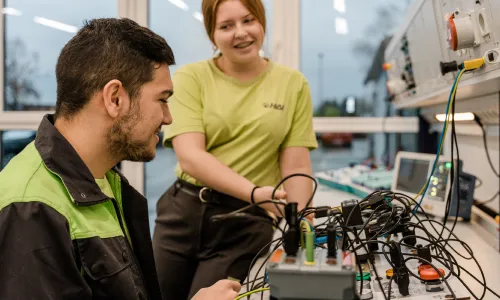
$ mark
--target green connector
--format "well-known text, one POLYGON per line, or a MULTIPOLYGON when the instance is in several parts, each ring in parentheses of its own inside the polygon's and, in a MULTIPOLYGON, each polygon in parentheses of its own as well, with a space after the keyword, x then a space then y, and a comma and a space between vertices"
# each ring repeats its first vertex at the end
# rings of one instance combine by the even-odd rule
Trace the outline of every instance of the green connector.
MULTIPOLYGON (((369 281, 371 277, 369 272, 363 272, 363 281, 369 281)), ((361 279, 359 271, 356 275, 356 280, 358 281, 362 280, 361 279)))
POLYGON ((306 259, 307 263, 313 264, 314 262, 314 242, 315 236, 314 232, 307 232, 306 235, 306 259))

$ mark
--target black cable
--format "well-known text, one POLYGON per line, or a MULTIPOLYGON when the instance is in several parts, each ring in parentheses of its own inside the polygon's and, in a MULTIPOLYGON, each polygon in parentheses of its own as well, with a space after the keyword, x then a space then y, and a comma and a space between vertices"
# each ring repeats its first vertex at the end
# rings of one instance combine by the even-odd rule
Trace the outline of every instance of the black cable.
MULTIPOLYGON (((383 230, 388 224, 391 221, 393 212, 394 212, 394 206, 392 210, 391 209, 391 214, 389 218, 387 219, 386 223, 382 226, 380 230, 373 235, 368 241, 372 240, 373 238, 377 238, 383 230)), ((367 221, 360 231, 361 232, 366 226, 368 221, 367 221)), ((349 245, 345 248, 350 248, 354 245, 349 245)), ((382 207, 380 206, 376 208, 379 209, 377 208, 382 207)), ((354 244, 354 240, 353 243, 351 244, 354 244)), ((374 212, 375 214, 375 211, 374 212)))
POLYGON ((359 262, 357 254, 354 250, 353 253, 355 258, 356 264, 356 265, 358 268, 358 269, 360 276, 360 289, 359 293, 360 297, 362 295, 363 285, 363 270, 361 264, 359 262))
MULTIPOLYGON (((451 122, 452 122, 451 150, 451 163, 452 161, 451 170, 451 175, 450 190, 449 190, 445 215, 444 225, 446 224, 449 212, 451 205, 453 194, 453 186, 456 185, 456 192, 455 196, 456 202, 456 207, 455 216, 452 227, 450 230, 450 235, 448 236, 448 240, 451 236, 451 234, 455 228, 458 220, 458 213, 460 209, 460 204, 461 200, 460 193, 460 170, 458 166, 456 172, 456 183, 455 180, 455 161, 453 155, 453 150, 456 146, 457 158, 456 162, 460 163, 460 159, 458 143, 456 133, 455 122, 455 118, 452 118, 451 122)), ((455 116, 455 100, 452 103, 452 115, 455 116)), ((443 229, 447 226, 443 226, 443 229)))
MULTIPOLYGON (((500 295, 487 286, 471 273, 465 268, 464 268, 461 266, 456 262, 453 264, 460 270, 464 271, 475 280, 489 291, 500 299, 500 295)), ((457 274, 452 274, 456 277, 461 281, 464 286, 468 289, 471 294, 473 294, 463 282, 459 275, 458 277, 457 274)), ((435 257, 433 256, 434 259, 438 260, 438 262, 443 263, 438 257, 435 257)))
MULTIPOLYGON (((376 268, 372 261, 368 258, 368 263, 371 265, 374 272, 377 278, 378 283, 385 300, 390 299, 390 293, 386 296, 382 285, 379 279, 380 277, 376 268)), ((381 241, 369 241, 371 242, 362 243, 361 242, 359 247, 363 247, 364 249, 368 254, 370 257, 371 253, 370 250, 366 246, 366 244, 373 243, 381 243, 385 245, 390 245, 386 243, 381 241)), ((343 230, 350 230, 350 228, 344 226, 340 226, 343 230)), ((355 231, 354 233, 355 237, 359 240, 359 235, 358 237, 355 231)), ((356 248, 353 248, 352 252, 356 253, 356 248)), ((349 238, 347 235, 345 237, 349 238)), ((362 273, 359 275, 362 276, 362 273)), ((344 232, 345 235, 345 231, 344 232)))
POLYGON ((262 276, 254 280, 251 281, 247 281, 250 279, 248 277, 247 280, 242 283, 242 285, 246 285, 248 283, 246 282, 251 283, 253 283, 259 280, 264 280, 265 276, 262 276))
MULTIPOLYGON (((437 234, 439 234, 438 230, 434 227, 434 222, 439 224, 439 225, 443 226, 445 225, 430 218, 430 217, 420 205, 419 207, 420 211, 423 213, 426 219, 422 220, 420 220, 419 216, 416 214, 413 216, 420 222, 416 224, 420 224, 423 221, 429 221, 431 226, 437 234)), ((414 202, 417 206, 418 204, 418 202, 412 198, 406 195, 402 194, 399 195, 410 202, 414 202)), ((424 229, 427 234, 430 235, 432 235, 426 230, 428 229, 424 229)), ((395 198, 395 200, 399 200, 401 199, 395 198)), ((449 229, 447 228, 446 228, 447 230, 449 229)))
MULTIPOLYGON (((411 236, 403 237, 399 242, 399 244, 401 244, 403 240, 414 237, 422 239, 426 240, 425 239, 421 237, 414 235, 416 236, 411 236)), ((448 256, 447 260, 448 258, 450 268, 447 269, 451 270, 452 266, 451 268, 452 263, 451 258, 451 254, 445 250, 445 251, 448 256)), ((446 278, 447 280, 451 275, 451 274, 450 272, 446 278)), ((420 280, 422 279, 418 276, 413 276, 420 280)), ((422 258, 422 261, 427 261, 422 258)), ((429 240, 426 241, 430 242, 429 240)), ((412 272, 411 274, 413 275, 412 272)), ((448 266, 447 264, 446 266, 448 266)))
MULTIPOLYGON (((435 220, 429 219, 428 219, 420 221, 423 223, 424 222, 437 223, 442 226, 445 227, 446 230, 450 232, 450 236, 451 234, 455 239, 455 240, 459 241, 458 237, 441 223, 435 220)), ((456 254, 465 259, 468 260, 472 259, 472 257, 467 258, 461 254, 450 245, 448 245, 456 254)), ((462 244, 467 252, 468 252, 470 255, 472 251, 468 245, 464 243, 465 244, 462 244), (467 248, 464 247, 467 246, 467 248)), ((429 233, 427 234, 431 235, 436 241, 437 239, 429 233)), ((421 222, 417 223, 418 224, 421 222)))
MULTIPOLYGON (((379 285, 380 290, 381 290, 385 300, 389 300, 388 299, 384 292, 383 287, 379 279, 380 277, 378 273, 378 272, 373 264, 369 259, 368 262, 371 266, 373 271, 374 271, 376 277, 377 277, 376 279, 379 285)), ((390 296, 389 294, 389 298, 390 300, 390 296)))
POLYGON ((497 172, 493 164, 490 156, 488 147, 487 142, 487 134, 485 128, 480 119, 477 115, 474 115, 474 119, 475 121, 479 126, 482 132, 482 135, 483 143, 487 158, 489 164, 494 174, 498 177, 500 177, 500 175, 498 171, 497 172))
MULTIPOLYGON (((274 199, 275 193, 282 184, 287 180, 294 177, 305 177, 310 179, 313 181, 314 185, 312 193, 307 202, 305 206, 299 214, 300 215, 299 219, 300 221, 303 217, 304 212, 306 208, 308 208, 312 201, 316 192, 318 184, 316 179, 313 177, 307 174, 301 173, 295 173, 287 176, 282 179, 275 187, 275 188, 272 193, 272 199, 274 199)), ((282 217, 284 217, 284 214, 282 214, 282 217)), ((282 213, 281 210, 280 213, 282 213)))
MULTIPOLYGON (((444 248, 440 243, 446 243, 448 247, 453 248, 449 243, 456 241, 460 242, 464 248, 471 256, 469 259, 473 259, 480 270, 483 277, 483 273, 484 274, 478 262, 473 256, 472 250, 470 248, 466 243, 457 239, 444 240, 436 241, 438 240, 432 241, 432 235, 423 226, 422 228, 426 231, 430 238, 428 241, 431 246, 435 245, 442 250, 448 257, 442 259, 446 259, 449 263, 446 263, 440 260, 440 262, 448 268, 452 274, 459 278, 460 282, 470 291, 469 287, 458 277, 460 277, 459 273, 461 268, 457 269, 458 272, 455 272, 453 266, 458 266, 458 264, 451 254, 446 250, 444 248)), ((421 220, 418 222, 422 223, 427 221, 431 223, 429 224, 436 223, 440 224, 437 221, 428 219, 429 220, 421 220)), ((384 250, 384 255, 389 264, 394 267, 394 266, 384 250)), ((373 243, 380 243, 389 246, 387 243, 380 241, 370 241, 373 243)), ((496 294, 488 287, 482 282, 482 286, 496 294)), ((363 243, 356 248, 364 247, 364 243, 363 243)), ((450 235, 457 236, 452 232, 450 232, 450 235)), ((446 228, 447 232, 451 229, 446 228)), ((422 226, 416 225, 412 225, 415 226, 420 227, 422 226)), ((418 238, 426 239, 422 237, 418 237, 418 238)), ((444 226, 444 223, 439 225, 444 226)), ((411 239, 411 236, 406 237, 411 239)), ((473 277, 478 281, 478 278, 473 277)), ((436 255, 432 257, 437 257, 436 255)), ((436 229, 436 233, 438 233, 436 229)), ((352 249, 355 251, 356 249, 352 249)))
MULTIPOLYGON (((491 290, 486 284, 486 279, 483 271, 479 263, 475 258, 472 251, 468 245, 464 242, 458 239, 453 239, 438 241, 433 242, 424 238, 418 235, 417 238, 422 239, 428 241, 430 245, 436 245, 448 255, 448 261, 450 265, 455 264, 453 265, 459 266, 455 259, 453 259, 450 253, 446 250, 444 246, 438 244, 444 242, 446 243, 451 242, 460 242, 464 248, 471 256, 470 258, 463 258, 468 259, 473 259, 478 267, 484 282, 481 282, 471 274, 467 272, 483 286, 483 293, 480 299, 484 297, 486 289, 491 290)), ((459 274, 455 273, 451 267, 450 270, 451 274, 454 274, 467 289, 470 292, 469 288, 461 279, 459 274)), ((447 265, 446 264, 440 261, 443 265, 447 265)), ((477 297, 471 292, 476 299, 477 297)), ((434 221, 433 219, 428 221, 434 221)))
MULTIPOLYGON (((250 285, 248 280, 250 276, 251 269, 252 269, 256 261, 260 256, 260 255, 264 249, 265 249, 273 243, 282 240, 282 237, 275 239, 270 242, 260 249, 259 251, 254 257, 249 266, 249 268, 247 272, 247 281, 246 283, 247 287, 247 291, 250 291, 250 285)), ((278 244, 280 244, 279 242, 278 244)))

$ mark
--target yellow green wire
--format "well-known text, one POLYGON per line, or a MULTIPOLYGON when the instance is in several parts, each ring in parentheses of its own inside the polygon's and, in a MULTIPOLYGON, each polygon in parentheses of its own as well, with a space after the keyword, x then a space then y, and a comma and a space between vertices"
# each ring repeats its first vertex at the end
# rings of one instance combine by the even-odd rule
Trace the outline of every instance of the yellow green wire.
MULTIPOLYGON (((443 135, 442 139, 445 140, 447 132, 449 121, 449 117, 451 113, 450 109, 452 104, 455 100, 455 95, 457 90, 458 84, 462 76, 466 69, 465 68, 460 71, 458 75, 458 79, 457 79, 452 92, 452 96, 451 100, 448 105, 447 109, 448 113, 446 116, 445 121, 445 126, 443 135)), ((427 183, 428 182, 426 182, 419 192, 414 198, 415 201, 423 192, 427 183)), ((441 155, 444 142, 442 142, 437 154, 438 158, 441 155)))
POLYGON ((242 294, 235 298, 234 300, 238 300, 253 294, 270 290, 270 288, 260 288, 242 294))
MULTIPOLYGON (((312 232, 311 225, 307 220, 304 219, 300 221, 300 223, 301 231, 302 231, 305 229, 306 232, 312 232)), ((304 234, 301 232, 300 237, 300 243, 302 248, 305 248, 305 245, 304 234)))

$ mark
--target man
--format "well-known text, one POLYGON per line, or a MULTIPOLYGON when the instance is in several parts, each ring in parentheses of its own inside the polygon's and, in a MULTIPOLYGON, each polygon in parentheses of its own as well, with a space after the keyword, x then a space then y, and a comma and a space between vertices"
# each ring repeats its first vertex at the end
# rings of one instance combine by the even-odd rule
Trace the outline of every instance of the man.
MULTIPOLYGON (((57 86, 57 101, 55 115, 47 115, 42 120, 35 140, 10 162, 0 175, 0 299, 161 299, 151 244, 146 199, 130 186, 124 177, 113 167, 123 160, 148 161, 153 160, 161 126, 173 122, 166 101, 174 93, 168 66, 175 63, 172 51, 164 39, 129 19, 97 19, 89 22, 65 45, 60 54, 56 68, 57 86)), ((224 280, 198 292, 193 299, 234 299, 241 287, 237 282, 224 280)))

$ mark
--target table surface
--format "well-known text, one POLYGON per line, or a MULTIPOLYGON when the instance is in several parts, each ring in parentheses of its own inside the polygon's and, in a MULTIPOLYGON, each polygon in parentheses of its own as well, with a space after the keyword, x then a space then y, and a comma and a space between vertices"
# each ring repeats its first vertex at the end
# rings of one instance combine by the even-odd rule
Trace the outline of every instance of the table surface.
MULTIPOLYGON (((478 228, 472 224, 458 222, 454 230, 458 238, 469 245, 473 252, 475 257, 483 270, 487 286, 494 290, 496 293, 500 294, 500 253, 491 244, 486 242, 477 232, 478 228)), ((315 195, 313 206, 338 206, 342 201, 350 199, 360 199, 350 194, 325 187, 320 185, 315 195)), ((481 279, 480 271, 474 261, 464 259, 452 252, 460 265, 476 276, 477 278, 481 279)), ((480 297, 482 293, 482 286, 471 277, 464 272, 462 272, 461 278, 469 287, 476 296, 480 297)), ((250 278, 254 279, 255 273, 265 260, 262 257, 257 262, 251 272, 250 278)), ((499 299, 488 291, 487 291, 483 299, 499 299)), ((261 299, 261 294, 255 294, 250 299, 261 299)), ((462 249, 461 254, 467 257, 467 253, 463 249, 457 246, 457 250, 462 249)), ((269 293, 265 291, 263 299, 269 299, 269 293)), ((275 234, 276 239, 282 234, 277 230, 275 234)), ((264 276, 264 269, 263 267, 258 276, 264 276)), ((322 220, 318 220, 316 224, 320 224, 322 220)), ((452 224, 446 225, 450 229, 452 224)), ((411 299, 411 296, 404 299, 411 299)), ((242 292, 246 289, 244 286, 242 292)))

